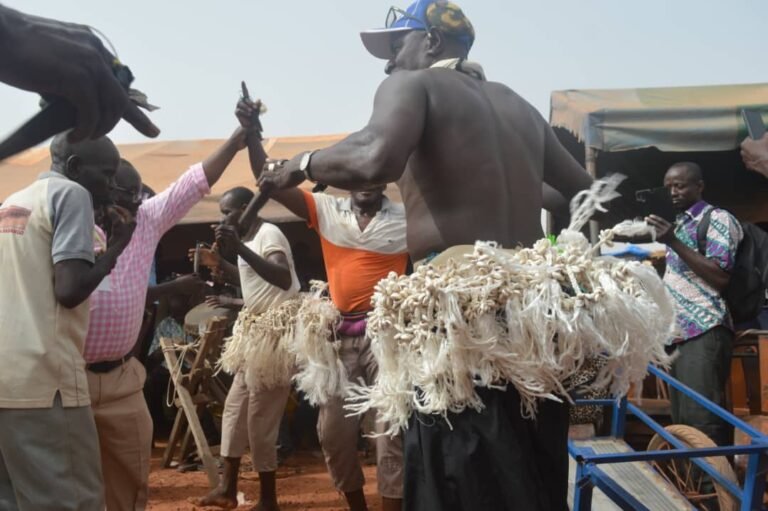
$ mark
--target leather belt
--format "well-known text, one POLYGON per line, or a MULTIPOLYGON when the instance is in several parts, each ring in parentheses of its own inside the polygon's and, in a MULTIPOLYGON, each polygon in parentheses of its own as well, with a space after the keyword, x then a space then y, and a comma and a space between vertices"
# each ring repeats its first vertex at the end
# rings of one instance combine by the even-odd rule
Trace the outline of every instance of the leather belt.
POLYGON ((101 374, 110 372, 115 369, 121 366, 126 362, 133 356, 127 355, 117 360, 111 361, 106 361, 88 364, 86 366, 86 370, 95 373, 101 374))

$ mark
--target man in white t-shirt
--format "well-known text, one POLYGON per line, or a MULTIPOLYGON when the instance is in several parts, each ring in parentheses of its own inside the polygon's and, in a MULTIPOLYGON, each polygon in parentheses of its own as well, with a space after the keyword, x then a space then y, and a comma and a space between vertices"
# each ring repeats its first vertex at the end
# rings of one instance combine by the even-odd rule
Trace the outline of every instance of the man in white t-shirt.
MULTIPOLYGON (((259 471, 260 485, 260 501, 255 508, 264 511, 278 511, 275 482, 277 463, 276 446, 280 422, 290 390, 291 367, 281 367, 280 362, 289 359, 283 347, 276 345, 272 352, 258 358, 259 368, 251 366, 237 372, 227 397, 223 416, 221 452, 224 466, 221 484, 205 497, 197 501, 197 505, 222 507, 228 509, 237 507, 237 480, 241 457, 249 445, 255 472, 259 471), (265 380, 262 367, 271 364, 278 369, 275 378, 265 380)), ((225 192, 220 201, 220 208, 224 216, 222 224, 216 227, 217 243, 235 251, 238 256, 237 267, 220 258, 218 262, 219 268, 228 282, 241 285, 244 302, 244 307, 233 330, 233 338, 227 342, 259 343, 265 340, 259 336, 263 333, 257 323, 260 316, 298 296, 300 286, 295 270, 289 243, 279 228, 260 219, 244 234, 233 227, 254 194, 250 190, 241 187, 225 192)))

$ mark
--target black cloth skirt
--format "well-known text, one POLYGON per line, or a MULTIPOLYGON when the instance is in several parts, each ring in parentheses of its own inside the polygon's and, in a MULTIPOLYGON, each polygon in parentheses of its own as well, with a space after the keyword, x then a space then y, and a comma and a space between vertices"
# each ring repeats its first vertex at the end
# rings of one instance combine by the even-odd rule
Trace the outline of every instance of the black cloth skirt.
POLYGON ((547 400, 540 401, 536 420, 522 419, 519 393, 511 386, 505 391, 483 388, 477 390, 486 408, 479 413, 471 409, 459 414, 449 414, 446 420, 440 417, 414 413, 404 434, 404 511, 499 511, 508 510, 541 511, 567 511, 568 473, 567 441, 569 421, 569 405, 547 400))

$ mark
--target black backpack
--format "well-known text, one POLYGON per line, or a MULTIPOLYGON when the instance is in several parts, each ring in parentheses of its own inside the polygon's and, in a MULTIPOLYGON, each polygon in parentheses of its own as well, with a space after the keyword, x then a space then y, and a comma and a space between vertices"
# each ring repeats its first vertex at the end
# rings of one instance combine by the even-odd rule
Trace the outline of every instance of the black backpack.
MULTIPOLYGON (((731 313, 734 323, 740 323, 753 320, 760 312, 766 300, 765 292, 768 285, 768 233, 751 223, 741 223, 744 236, 737 249, 734 267, 731 272, 731 277, 728 285, 722 294, 731 313)), ((707 232, 709 227, 712 213, 715 208, 710 207, 703 217, 697 228, 697 237, 699 253, 706 255, 707 232)))

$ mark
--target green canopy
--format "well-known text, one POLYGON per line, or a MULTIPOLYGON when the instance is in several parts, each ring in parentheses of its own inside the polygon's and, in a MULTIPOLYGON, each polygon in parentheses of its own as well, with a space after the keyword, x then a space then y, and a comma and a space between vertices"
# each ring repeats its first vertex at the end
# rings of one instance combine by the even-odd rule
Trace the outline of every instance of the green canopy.
POLYGON ((747 133, 741 115, 741 108, 761 110, 764 120, 768 119, 768 84, 733 85, 635 89, 554 91, 551 95, 550 125, 567 130, 588 147, 607 152, 613 152, 655 147, 662 151, 678 152, 723 151, 736 149, 747 133))

